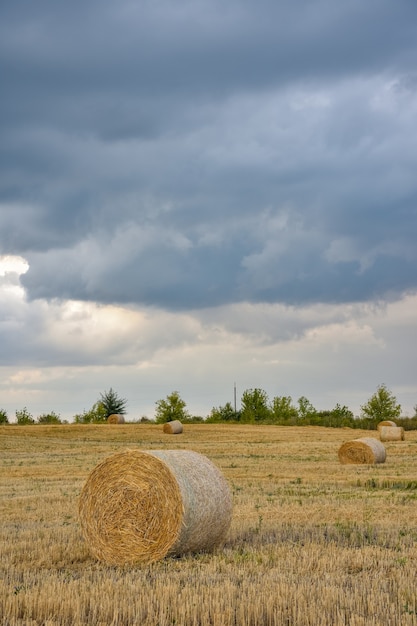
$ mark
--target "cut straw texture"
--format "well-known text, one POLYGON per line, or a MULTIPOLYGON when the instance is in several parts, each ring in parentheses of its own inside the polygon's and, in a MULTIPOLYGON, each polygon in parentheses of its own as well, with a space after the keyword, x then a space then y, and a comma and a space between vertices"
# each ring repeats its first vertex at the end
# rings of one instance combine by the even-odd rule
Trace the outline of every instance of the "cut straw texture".
POLYGON ((93 555, 98 559, 112 565, 154 562, 167 556, 177 556, 192 552, 212 550, 223 542, 230 526, 232 511, 232 498, 230 489, 220 470, 206 457, 195 452, 183 450, 154 450, 150 451, 126 450, 108 457, 92 470, 82 490, 79 501, 79 518, 84 537, 93 555))
POLYGON ((396 427, 397 425, 394 421, 388 420, 384 420, 380 422, 379 422, 377 426, 377 429, 379 432, 381 428, 385 426, 387 426, 396 427))
POLYGON ((339 459, 342 464, 369 464, 384 463, 386 459, 386 451, 384 445, 378 439, 370 437, 365 437, 353 440, 344 443, 339 449, 338 453, 339 459))
POLYGON ((125 422, 124 416, 120 414, 113 414, 108 417, 107 422, 110 424, 124 424, 125 422))
POLYGON ((384 442, 393 441, 404 441, 404 428, 395 426, 382 426, 379 430, 380 440, 384 442))
POLYGON ((174 420, 169 422, 164 423, 163 428, 163 432, 167 434, 181 434, 183 431, 183 427, 182 423, 178 420, 174 420))

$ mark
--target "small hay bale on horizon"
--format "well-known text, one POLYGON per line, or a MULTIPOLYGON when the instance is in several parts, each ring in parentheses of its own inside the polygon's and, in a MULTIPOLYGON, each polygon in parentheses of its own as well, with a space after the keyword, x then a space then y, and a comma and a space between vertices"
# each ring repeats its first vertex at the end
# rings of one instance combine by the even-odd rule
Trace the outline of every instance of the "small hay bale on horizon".
POLYGON ((386 451, 384 445, 378 439, 370 437, 364 437, 346 442, 339 448, 338 455, 339 459, 342 464, 369 464, 384 463, 386 459, 386 451))
POLYGON ((124 416, 120 414, 113 414, 108 417, 107 422, 110 424, 124 424, 125 422, 124 416))
POLYGON ((181 434, 183 431, 183 424, 178 420, 175 420, 164 423, 163 428, 163 432, 167 434, 181 434))
POLYGON ((381 428, 385 426, 396 427, 397 425, 394 421, 390 420, 384 420, 380 422, 379 422, 377 426, 377 428, 378 432, 379 432, 381 428))
POLYGON ((404 428, 396 426, 382 426, 379 431, 380 436, 380 440, 384 442, 393 441, 403 441, 405 437, 404 432, 404 428))
POLYGON ((168 556, 180 556, 188 553, 212 550, 223 542, 229 529, 232 515, 232 496, 228 483, 218 468, 206 457, 190 450, 124 450, 105 459, 92 470, 81 492, 79 502, 79 518, 84 538, 92 554, 98 559, 110 565, 148 564, 168 556))

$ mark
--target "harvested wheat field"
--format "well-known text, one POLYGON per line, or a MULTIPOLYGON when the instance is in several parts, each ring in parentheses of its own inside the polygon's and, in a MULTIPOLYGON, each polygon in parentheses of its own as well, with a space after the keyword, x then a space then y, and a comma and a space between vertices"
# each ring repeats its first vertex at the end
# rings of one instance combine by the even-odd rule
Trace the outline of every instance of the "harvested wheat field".
POLYGON ((360 465, 339 463, 338 450, 345 441, 375 436, 376 432, 312 427, 250 426, 203 424, 189 425, 181 438, 166 437, 158 424, 127 424, 114 425, 0 426, 0 626, 82 626, 98 624, 109 626, 284 626, 417 626, 417 432, 408 432, 405 441, 385 442, 386 462, 360 465), (225 542, 215 548, 174 557, 167 556, 149 564, 106 565, 92 554, 82 532, 78 512, 81 490, 93 469, 111 455, 128 450, 190 450, 205 456, 222 472, 232 492, 233 514, 225 542))

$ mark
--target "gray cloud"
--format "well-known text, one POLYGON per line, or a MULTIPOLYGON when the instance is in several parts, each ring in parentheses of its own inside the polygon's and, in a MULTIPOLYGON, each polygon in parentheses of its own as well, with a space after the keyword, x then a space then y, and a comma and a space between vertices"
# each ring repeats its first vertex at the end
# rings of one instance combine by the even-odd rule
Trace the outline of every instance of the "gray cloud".
POLYGON ((4 93, 0 105, 0 253, 22 254, 31 266, 22 279, 29 298, 92 300, 105 303, 138 303, 172 309, 200 308, 242 301, 300 304, 315 302, 343 302, 392 299, 417 288, 415 240, 417 232, 414 132, 417 114, 415 29, 417 8, 414 2, 303 2, 231 2, 133 3, 72 3, 64 7, 53 2, 3 3, 0 12, 0 64, 4 93))

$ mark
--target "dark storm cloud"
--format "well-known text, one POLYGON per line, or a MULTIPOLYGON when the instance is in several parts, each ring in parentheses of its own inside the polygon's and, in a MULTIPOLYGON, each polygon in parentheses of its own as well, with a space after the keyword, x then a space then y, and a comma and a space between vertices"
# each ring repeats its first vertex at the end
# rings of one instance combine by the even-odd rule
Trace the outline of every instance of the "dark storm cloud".
POLYGON ((352 301, 393 297, 416 288, 416 156, 414 137, 417 113, 416 68, 417 57, 416 30, 417 7, 414 2, 249 2, 108 2, 3 2, 0 11, 0 69, 2 80, 0 107, 0 253, 23 254, 31 267, 22 279, 30 298, 75 298, 105 302, 138 302, 172 308, 200 307, 244 300, 291 303, 352 301))

